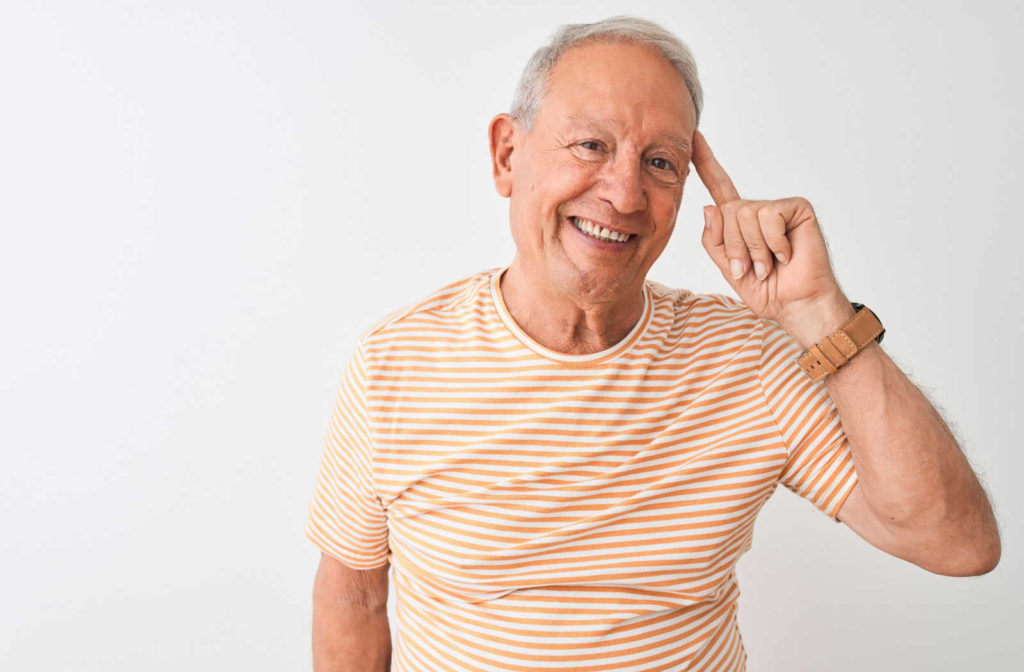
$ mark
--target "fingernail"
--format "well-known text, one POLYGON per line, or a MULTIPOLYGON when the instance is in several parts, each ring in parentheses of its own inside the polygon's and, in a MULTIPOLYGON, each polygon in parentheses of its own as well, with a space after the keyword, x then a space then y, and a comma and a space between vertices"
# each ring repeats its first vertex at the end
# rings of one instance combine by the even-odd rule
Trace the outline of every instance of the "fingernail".
POLYGON ((785 264, 788 262, 788 258, 784 254, 780 253, 775 253, 775 257, 780 263, 785 264))
POLYGON ((708 208, 706 206, 703 210, 704 214, 705 224, 705 229, 709 228, 711 224, 711 216, 708 208))
POLYGON ((754 262, 754 268, 755 274, 758 280, 762 280, 766 277, 767 273, 764 263, 759 262, 754 262))
POLYGON ((730 262, 730 267, 733 279, 738 279, 744 274, 742 262, 736 259, 732 259, 730 262))

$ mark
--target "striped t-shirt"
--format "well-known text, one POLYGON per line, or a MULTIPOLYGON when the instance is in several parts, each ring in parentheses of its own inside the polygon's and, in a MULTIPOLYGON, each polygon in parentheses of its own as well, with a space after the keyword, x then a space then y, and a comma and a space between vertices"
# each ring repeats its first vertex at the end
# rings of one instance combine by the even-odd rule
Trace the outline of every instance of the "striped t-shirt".
POLYGON ((354 569, 369 569, 391 562, 397 623, 391 670, 398 672, 561 670, 616 671, 743 670, 746 658, 736 620, 736 562, 750 546, 755 516, 780 482, 833 518, 858 480, 835 407, 823 386, 810 381, 794 361, 801 349, 776 323, 760 319, 736 299, 644 283, 644 315, 623 341, 599 353, 581 355, 559 354, 533 341, 513 321, 500 296, 500 268, 448 285, 417 304, 392 315, 362 335, 338 386, 305 533, 322 551, 354 569))

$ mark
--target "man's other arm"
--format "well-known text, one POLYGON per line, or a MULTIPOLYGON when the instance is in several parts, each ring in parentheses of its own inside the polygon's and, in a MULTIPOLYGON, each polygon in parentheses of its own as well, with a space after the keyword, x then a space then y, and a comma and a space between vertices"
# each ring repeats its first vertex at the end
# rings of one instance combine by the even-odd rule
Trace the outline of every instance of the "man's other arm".
POLYGON ((366 570, 353 569, 323 553, 315 579, 313 594, 313 672, 386 672, 390 669, 391 642, 387 611, 388 583, 388 565, 366 570))

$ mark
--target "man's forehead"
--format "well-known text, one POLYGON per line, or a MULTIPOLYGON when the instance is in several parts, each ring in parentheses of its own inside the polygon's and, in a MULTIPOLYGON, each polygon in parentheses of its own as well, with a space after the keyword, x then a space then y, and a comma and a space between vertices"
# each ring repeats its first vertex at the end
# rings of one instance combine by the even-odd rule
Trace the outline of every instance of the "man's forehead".
MULTIPOLYGON (((621 130, 622 124, 617 120, 611 118, 580 113, 571 113, 564 117, 568 124, 573 125, 599 129, 614 133, 621 130)), ((683 137, 671 132, 662 130, 654 134, 660 140, 677 147, 687 153, 691 153, 690 139, 683 137)))

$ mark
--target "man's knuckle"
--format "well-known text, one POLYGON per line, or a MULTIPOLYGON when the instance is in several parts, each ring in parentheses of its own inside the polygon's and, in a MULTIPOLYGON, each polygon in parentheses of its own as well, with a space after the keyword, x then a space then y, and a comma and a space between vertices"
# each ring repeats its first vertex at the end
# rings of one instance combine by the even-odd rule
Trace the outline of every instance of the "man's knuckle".
POLYGON ((752 218, 756 216, 760 206, 757 202, 748 201, 740 204, 738 208, 738 215, 744 218, 752 218))

